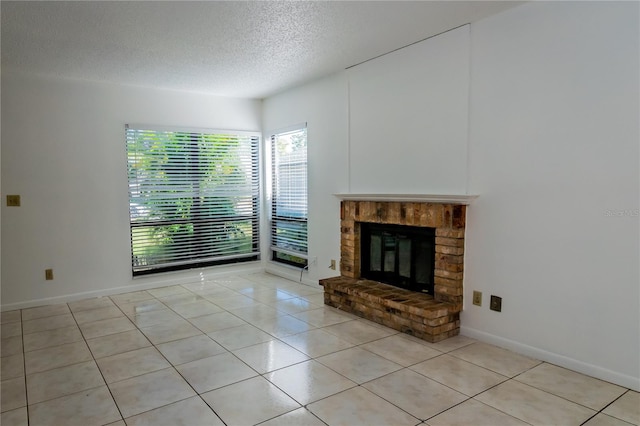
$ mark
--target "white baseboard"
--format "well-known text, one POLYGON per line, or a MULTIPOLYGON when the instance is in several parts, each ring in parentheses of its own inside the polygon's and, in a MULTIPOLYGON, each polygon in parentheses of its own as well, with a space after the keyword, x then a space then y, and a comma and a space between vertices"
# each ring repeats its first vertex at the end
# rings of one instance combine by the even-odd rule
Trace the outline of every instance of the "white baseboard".
POLYGON ((510 350, 517 353, 562 367, 578 372, 631 389, 636 391, 640 391, 640 378, 631 376, 590 364, 558 354, 523 344, 519 342, 504 338, 465 326, 461 326, 460 331, 462 335, 487 343, 510 350))
POLYGON ((265 265, 265 272, 284 278, 310 286, 318 286, 318 280, 315 280, 309 277, 308 271, 301 271, 301 269, 293 266, 284 265, 273 262, 268 261, 265 265))
POLYGON ((7 304, 0 306, 0 311, 8 311, 18 309, 22 309, 39 306, 71 302, 89 298, 101 297, 174 285, 190 283, 214 279, 218 277, 242 273, 262 272, 265 269, 260 261, 237 264, 196 269, 185 271, 171 272, 154 275, 143 276, 133 279, 133 285, 129 285, 91 291, 74 293, 7 304))

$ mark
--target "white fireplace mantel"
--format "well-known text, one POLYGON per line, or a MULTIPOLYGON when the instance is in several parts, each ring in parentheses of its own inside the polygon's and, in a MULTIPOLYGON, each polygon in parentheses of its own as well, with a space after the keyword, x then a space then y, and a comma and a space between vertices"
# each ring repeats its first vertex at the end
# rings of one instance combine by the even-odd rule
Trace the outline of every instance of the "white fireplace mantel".
POLYGON ((424 202, 469 205, 479 195, 462 195, 440 194, 382 194, 348 193, 333 194, 341 200, 352 201, 368 201, 391 202, 424 202))

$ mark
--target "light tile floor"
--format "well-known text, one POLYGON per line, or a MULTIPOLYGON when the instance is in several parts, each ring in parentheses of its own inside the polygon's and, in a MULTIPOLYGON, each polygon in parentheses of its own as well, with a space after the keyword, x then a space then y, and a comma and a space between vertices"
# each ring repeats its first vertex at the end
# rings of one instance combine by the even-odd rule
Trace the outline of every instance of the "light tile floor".
POLYGON ((640 416, 640 393, 461 336, 433 345, 323 305, 322 290, 261 273, 257 273, 54 305, 1 313, 1 425, 257 425, 558 425, 639 425, 640 416))

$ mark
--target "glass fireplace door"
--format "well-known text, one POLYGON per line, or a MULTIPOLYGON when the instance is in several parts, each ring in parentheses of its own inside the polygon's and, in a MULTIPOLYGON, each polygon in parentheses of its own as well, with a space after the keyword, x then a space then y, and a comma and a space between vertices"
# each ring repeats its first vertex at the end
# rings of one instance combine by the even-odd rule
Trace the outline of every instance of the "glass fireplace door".
POLYGON ((370 279, 390 284, 410 290, 433 294, 433 274, 435 254, 435 230, 431 228, 410 227, 404 226, 361 223, 361 277, 370 279))

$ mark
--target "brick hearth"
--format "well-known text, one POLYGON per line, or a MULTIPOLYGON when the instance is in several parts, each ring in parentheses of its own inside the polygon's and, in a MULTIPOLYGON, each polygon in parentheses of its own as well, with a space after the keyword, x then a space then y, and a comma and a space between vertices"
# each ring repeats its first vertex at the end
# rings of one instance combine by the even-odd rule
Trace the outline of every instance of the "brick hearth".
POLYGON ((341 276, 319 281, 325 288, 325 304, 347 311, 384 325, 431 342, 435 342, 459 334, 459 313, 462 309, 464 257, 464 243, 466 206, 457 204, 410 202, 385 202, 344 200, 341 204, 341 276), (415 292, 368 280, 360 279, 360 226, 362 222, 436 228, 435 246, 434 296, 415 292))

